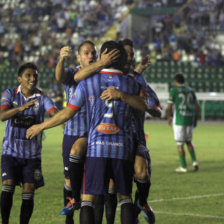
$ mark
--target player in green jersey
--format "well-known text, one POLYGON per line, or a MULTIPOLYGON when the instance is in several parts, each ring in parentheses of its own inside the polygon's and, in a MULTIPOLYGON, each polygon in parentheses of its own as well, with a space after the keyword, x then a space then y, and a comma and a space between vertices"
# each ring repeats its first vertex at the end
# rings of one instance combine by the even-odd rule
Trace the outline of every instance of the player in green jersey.
POLYGON ((193 131, 194 127, 196 127, 199 110, 199 106, 194 90, 185 84, 185 79, 182 73, 178 73, 174 78, 174 87, 170 90, 168 102, 167 115, 168 123, 170 126, 173 120, 174 137, 177 144, 180 162, 181 166, 176 169, 176 172, 180 172, 184 173, 187 172, 187 166, 185 158, 185 154, 184 145, 186 143, 189 152, 191 156, 193 168, 196 172, 198 170, 199 166, 198 162, 196 158, 194 146, 192 143, 192 139, 193 131), (173 118, 172 116, 173 113, 173 118))

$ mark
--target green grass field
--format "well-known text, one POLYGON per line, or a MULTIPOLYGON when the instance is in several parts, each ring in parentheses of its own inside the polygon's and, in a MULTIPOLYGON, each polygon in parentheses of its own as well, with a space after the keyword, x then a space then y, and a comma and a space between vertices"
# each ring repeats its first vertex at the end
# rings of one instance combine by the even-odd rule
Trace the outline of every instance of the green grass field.
MULTIPOLYGON (((168 126, 166 122, 147 122, 144 129, 149 133, 148 146, 149 147, 152 161, 152 185, 149 198, 149 201, 156 214, 156 224, 219 224, 224 223, 224 124, 219 124, 209 123, 205 124, 199 123, 199 126, 195 129, 194 138, 194 142, 197 155, 200 166, 199 172, 192 172, 190 157, 186 152, 189 172, 185 174, 178 174, 173 171, 179 164, 176 147, 173 137, 172 128, 168 126)), ((64 224, 64 216, 60 215, 60 211, 63 206, 63 170, 61 153, 62 133, 62 127, 57 127, 46 131, 47 137, 43 144, 43 169, 45 180, 45 187, 38 189, 35 194, 35 208, 30 223, 33 224, 64 224)), ((11 213, 10 224, 18 224, 21 201, 21 188, 17 187, 14 197, 14 204, 11 213)), ((120 223, 120 207, 118 206, 117 210, 116 223, 120 223)), ((3 127, 4 123, 0 122, 0 129, 1 139, 3 136, 3 127)), ((79 217, 78 211, 75 215, 75 223, 78 223, 79 217)), ((141 223, 146 223, 142 215, 140 217, 141 223)))

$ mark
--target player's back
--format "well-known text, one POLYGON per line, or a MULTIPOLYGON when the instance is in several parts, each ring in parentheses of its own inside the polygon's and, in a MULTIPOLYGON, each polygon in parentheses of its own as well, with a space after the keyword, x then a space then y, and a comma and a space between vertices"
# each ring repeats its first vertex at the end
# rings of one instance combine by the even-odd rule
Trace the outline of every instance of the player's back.
POLYGON ((86 94, 85 98, 87 99, 87 116, 90 122, 89 141, 87 156, 96 157, 104 157, 124 159, 131 159, 133 155, 133 129, 131 126, 131 121, 133 110, 131 107, 121 100, 112 100, 108 101, 102 100, 100 98, 101 93, 109 87, 114 87, 121 91, 134 95, 138 95, 141 87, 135 82, 133 78, 123 75, 119 70, 109 69, 104 69, 98 74, 84 81, 84 86, 86 94))
POLYGON ((175 104, 175 121, 177 125, 192 125, 194 121, 195 109, 195 103, 196 97, 194 92, 193 89, 185 85, 181 85, 181 86, 176 87, 171 90, 171 95, 173 95, 173 100, 175 104))

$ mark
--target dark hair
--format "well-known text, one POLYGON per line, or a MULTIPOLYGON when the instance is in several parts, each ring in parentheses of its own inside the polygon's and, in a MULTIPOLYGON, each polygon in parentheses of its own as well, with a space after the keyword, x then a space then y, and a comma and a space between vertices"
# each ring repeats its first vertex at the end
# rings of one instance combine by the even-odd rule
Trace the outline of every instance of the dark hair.
POLYGON ((33 69, 34 70, 38 70, 37 66, 33 63, 29 62, 24 64, 23 64, 19 67, 18 72, 18 76, 22 76, 22 75, 24 71, 25 70, 29 68, 33 69))
POLYGON ((78 49, 78 53, 80 53, 81 49, 85 44, 89 44, 93 46, 94 48, 95 46, 95 45, 92 41, 88 40, 87 40, 83 42, 79 45, 78 49))
POLYGON ((179 83, 182 84, 184 84, 185 80, 184 75, 181 73, 179 73, 175 75, 174 80, 179 83))
POLYGON ((127 62, 127 55, 125 50, 121 43, 119 43, 115 41, 106 41, 106 43, 105 41, 101 47, 100 52, 100 56, 107 48, 107 53, 108 53, 113 50, 115 49, 119 50, 120 55, 115 62, 109 65, 109 67, 114 67, 112 68, 118 69, 123 71, 124 67, 124 66, 127 62))
POLYGON ((133 49, 133 41, 127 38, 118 42, 124 46, 127 45, 132 47, 133 49))

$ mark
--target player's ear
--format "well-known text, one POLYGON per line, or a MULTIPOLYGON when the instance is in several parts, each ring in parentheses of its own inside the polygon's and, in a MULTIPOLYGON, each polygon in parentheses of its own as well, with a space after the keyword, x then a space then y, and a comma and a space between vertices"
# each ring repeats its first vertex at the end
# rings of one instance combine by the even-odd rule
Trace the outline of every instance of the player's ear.
POLYGON ((18 76, 17 79, 20 84, 21 84, 22 80, 21 76, 18 76))

